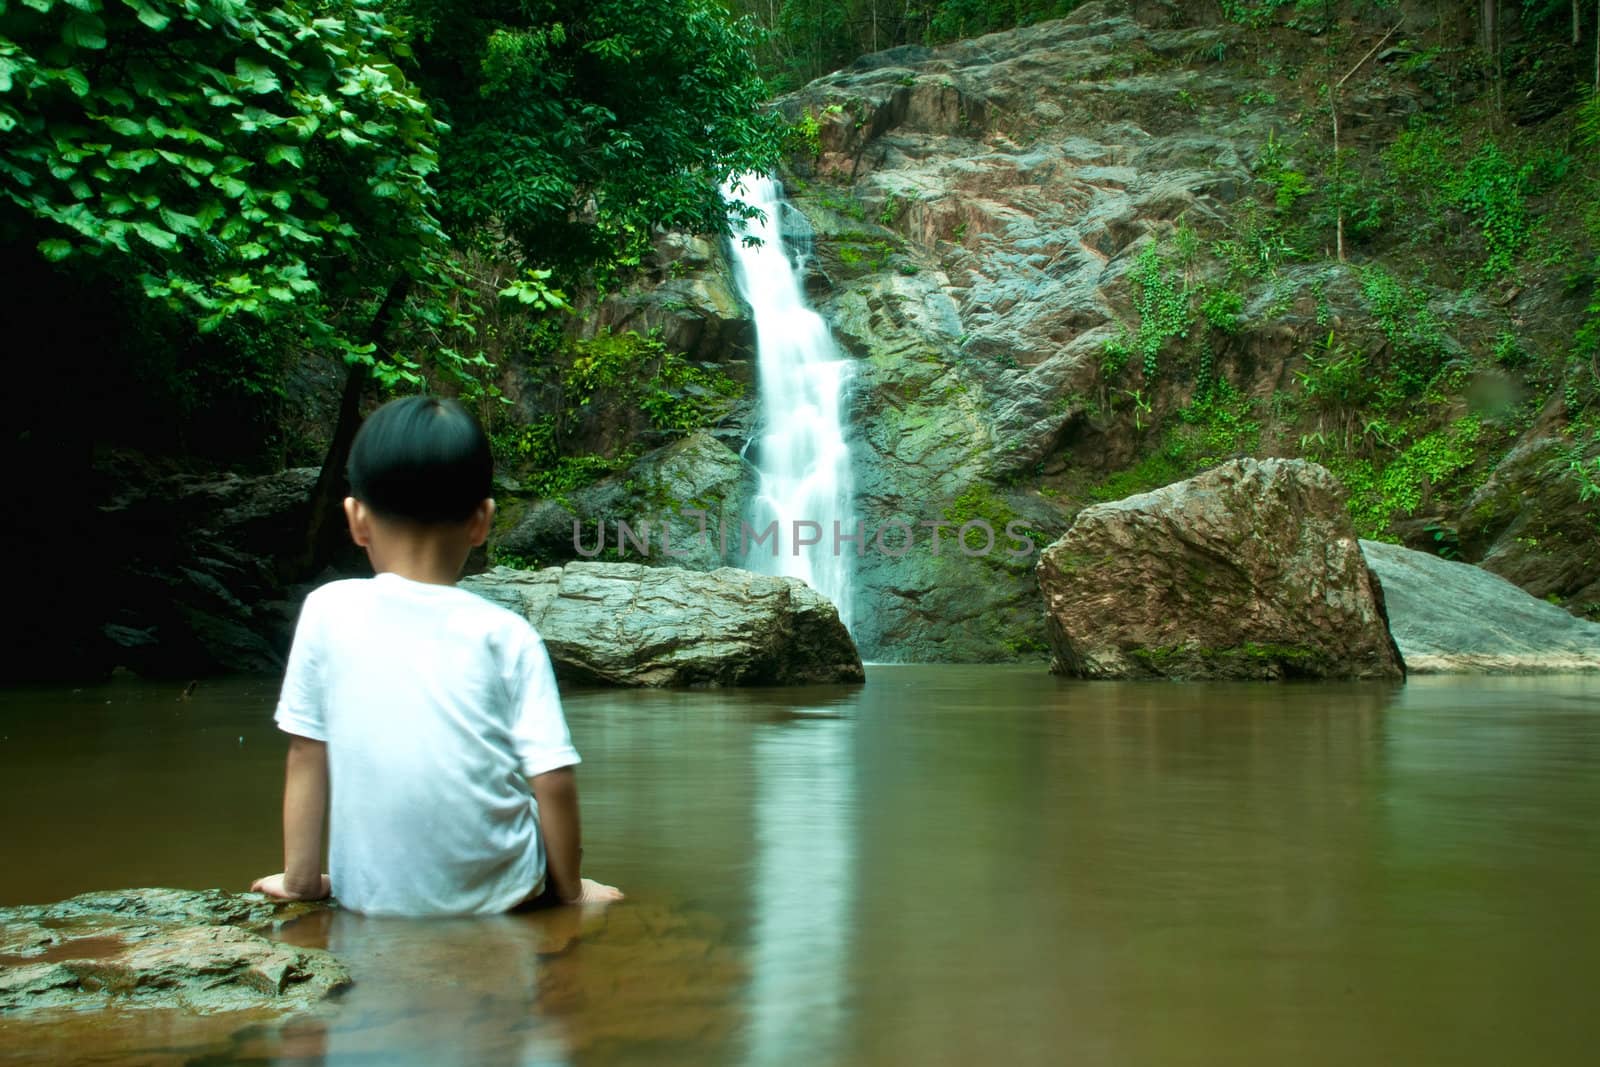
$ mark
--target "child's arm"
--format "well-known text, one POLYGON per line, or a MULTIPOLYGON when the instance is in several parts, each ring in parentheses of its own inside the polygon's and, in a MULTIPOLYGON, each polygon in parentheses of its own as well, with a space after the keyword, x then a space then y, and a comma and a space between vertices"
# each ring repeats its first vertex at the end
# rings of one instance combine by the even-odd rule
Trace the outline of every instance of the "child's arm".
POLYGON ((329 876, 321 872, 322 834, 327 802, 328 780, 326 743, 291 734, 287 762, 283 811, 285 862, 285 872, 258 879, 251 888, 279 899, 292 900, 313 900, 328 897, 331 891, 329 876))
POLYGON ((545 847, 547 889, 563 903, 576 904, 602 903, 622 899, 623 894, 615 888, 580 876, 581 838, 578 798, 575 773, 572 767, 566 766, 539 774, 531 779, 532 790, 538 805, 540 830, 545 847))

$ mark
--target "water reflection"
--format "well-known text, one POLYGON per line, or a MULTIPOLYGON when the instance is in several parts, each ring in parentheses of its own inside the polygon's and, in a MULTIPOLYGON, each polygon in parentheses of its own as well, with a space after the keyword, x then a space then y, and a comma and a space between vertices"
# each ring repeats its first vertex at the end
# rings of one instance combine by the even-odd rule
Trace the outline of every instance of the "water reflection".
POLYGON ((727 934, 715 919, 674 914, 647 905, 626 909, 562 909, 496 917, 419 921, 336 914, 285 929, 285 940, 329 949, 345 961, 358 981, 325 1016, 241 1033, 215 1063, 261 1060, 282 1065, 373 1063, 400 1064, 566 1064, 591 1061, 611 1049, 626 1049, 628 1058, 657 1063, 681 1055, 683 1063, 727 1041, 734 1026, 727 993, 743 978, 736 955, 723 945, 727 934))
POLYGON ((750 956, 748 1064, 791 1064, 801 1048, 810 1063, 831 1062, 836 1056, 846 998, 846 972, 854 938, 852 901, 857 892, 854 721, 824 709, 796 709, 792 721, 769 724, 759 732, 750 751, 759 783, 756 798, 757 861, 751 891, 755 903, 754 938, 750 956))

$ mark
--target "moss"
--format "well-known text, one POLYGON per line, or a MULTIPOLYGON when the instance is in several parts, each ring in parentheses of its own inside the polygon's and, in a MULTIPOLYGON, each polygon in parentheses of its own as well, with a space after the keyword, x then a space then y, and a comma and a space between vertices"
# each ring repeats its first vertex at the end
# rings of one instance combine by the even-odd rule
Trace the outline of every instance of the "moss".
POLYGON ((1152 674, 1164 677, 1273 678, 1313 677, 1324 673, 1317 669, 1323 662, 1321 655, 1304 647, 1277 643, 1247 642, 1238 646, 1216 647, 1187 643, 1131 649, 1127 655, 1152 674))
POLYGON ((1050 555, 1051 565, 1060 573, 1067 574, 1083 570, 1095 569, 1110 565, 1116 558, 1110 553, 1100 556, 1058 550, 1050 555))

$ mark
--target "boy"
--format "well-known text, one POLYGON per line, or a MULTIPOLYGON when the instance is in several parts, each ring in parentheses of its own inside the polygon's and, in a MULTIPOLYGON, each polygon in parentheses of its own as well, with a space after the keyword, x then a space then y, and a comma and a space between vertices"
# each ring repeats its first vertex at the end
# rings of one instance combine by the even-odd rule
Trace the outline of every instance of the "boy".
POLYGON ((353 541, 366 549, 376 576, 324 584, 307 598, 299 618, 275 720, 290 737, 284 801, 285 870, 251 886, 279 899, 318 899, 334 893, 346 908, 372 914, 498 913, 540 896, 565 903, 601 903, 622 898, 616 889, 580 877, 580 823, 573 766, 577 763, 543 642, 523 618, 454 586, 470 550, 486 540, 493 515, 491 453, 483 431, 458 403, 431 397, 410 397, 386 403, 366 421, 353 442, 348 469, 353 494, 343 502, 353 541), (321 873, 322 827, 331 792, 330 875, 321 873))

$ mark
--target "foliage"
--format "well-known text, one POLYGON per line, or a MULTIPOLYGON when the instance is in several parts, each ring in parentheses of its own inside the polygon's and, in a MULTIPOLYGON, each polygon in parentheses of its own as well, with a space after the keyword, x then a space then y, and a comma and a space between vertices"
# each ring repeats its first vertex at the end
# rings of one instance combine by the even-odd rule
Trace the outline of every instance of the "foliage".
POLYGON ((1451 191, 1456 203, 1477 224, 1487 247, 1486 272, 1497 277, 1512 271, 1517 256, 1530 235, 1526 199, 1533 170, 1532 163, 1513 164, 1494 143, 1484 145, 1468 162, 1458 181, 1451 191))
POLYGON ((681 436, 714 422, 728 411, 733 400, 743 393, 740 385, 719 371, 699 369, 668 349, 655 335, 601 333, 593 338, 572 343, 574 357, 563 382, 569 419, 577 417, 604 392, 611 403, 640 410, 654 429, 670 436, 681 436))
POLYGON ((1208 325, 1225 333, 1236 333, 1243 322, 1243 295, 1235 289, 1213 289, 1206 294, 1200 305, 1200 310, 1208 325))
POLYGON ((1189 437, 1193 461, 1197 468, 1209 467, 1235 454, 1253 452, 1259 442, 1260 422, 1254 417, 1255 405, 1252 399, 1242 394, 1227 380, 1221 379, 1200 390, 1190 404, 1179 412, 1181 422, 1195 431, 1189 437))
POLYGON ((1306 0, 1219 0, 1223 17, 1228 20, 1250 28, 1259 28, 1267 25, 1275 20, 1280 10, 1298 3, 1309 7, 1306 0))
POLYGON ((1132 467, 1116 472, 1088 492, 1093 500, 1115 500, 1187 478, 1234 455, 1253 453, 1259 444, 1260 424, 1255 417, 1255 402, 1226 380, 1218 380, 1197 391, 1189 405, 1179 411, 1177 419, 1168 423, 1158 445, 1132 467))
POLYGON ((393 58, 405 55, 405 44, 379 11, 351 4, 331 9, 295 1, 251 7, 223 0, 32 0, 0 9, 0 235, 32 242, 49 261, 90 261, 191 319, 202 333, 241 320, 277 325, 290 335, 370 362, 372 348, 342 311, 381 292, 394 276, 435 271, 442 241, 432 180, 440 125, 393 58))
POLYGON ((1278 212, 1264 210, 1251 199, 1241 202, 1230 221, 1230 235, 1213 241, 1211 251, 1226 264, 1230 277, 1257 279, 1274 275, 1283 263, 1304 257, 1290 239, 1285 221, 1278 212))
POLYGON ((868 233, 851 231, 830 235, 827 239, 834 247, 841 265, 861 273, 874 273, 884 269, 898 250, 895 244, 868 233))
POLYGON ((1160 373, 1159 353, 1169 338, 1186 336, 1192 320, 1189 289, 1177 275, 1170 271, 1156 244, 1151 241, 1139 254, 1131 274, 1135 307, 1140 317, 1136 331, 1130 331, 1124 326, 1118 336, 1106 344, 1102 357, 1102 368, 1109 377, 1121 370, 1131 356, 1138 356, 1145 379, 1153 381, 1160 373))
POLYGON ((1485 245, 1484 272, 1494 277, 1509 275, 1532 235, 1534 226, 1527 199, 1565 165, 1556 159, 1518 160, 1495 142, 1487 142, 1467 156, 1459 133, 1443 123, 1431 122, 1403 131, 1382 156, 1392 182, 1410 195, 1437 227, 1453 211, 1475 226, 1485 245))
POLYGON ((593 271, 603 280, 640 262, 653 226, 725 234, 730 226, 718 188, 741 173, 770 171, 778 159, 784 130, 776 115, 760 107, 767 93, 749 52, 754 28, 748 21, 733 21, 715 0, 475 0, 406 0, 404 8, 416 23, 419 79, 452 126, 441 147, 441 183, 448 222, 456 232, 510 236, 526 260, 559 268, 569 275, 593 271))
POLYGON ((728 7, 754 21, 761 31, 753 37, 764 75, 779 88, 792 88, 839 68, 862 54, 907 44, 929 44, 973 36, 1062 16, 1077 7, 1081 0, 737 0, 728 7))
POLYGON ((1327 466, 1349 490, 1348 508, 1359 536, 1375 539, 1387 536, 1389 525, 1397 515, 1414 515, 1439 485, 1449 484, 1457 475, 1475 465, 1481 426, 1476 416, 1467 415, 1433 432, 1425 433, 1385 457, 1357 458, 1337 451, 1312 453, 1312 457, 1327 466))
POLYGON ((549 285, 552 272, 548 270, 525 269, 521 277, 512 281, 497 294, 501 299, 514 301, 521 306, 537 311, 566 310, 570 308, 564 292, 549 285))
POLYGON ((1334 331, 1330 330, 1321 342, 1305 356, 1305 369, 1295 371, 1305 402, 1318 418, 1316 433, 1320 441, 1327 442, 1327 433, 1335 432, 1341 449, 1350 452, 1362 409, 1377 397, 1380 384, 1364 352, 1338 341, 1334 331))
POLYGON ((783 149, 790 154, 801 154, 813 160, 820 156, 822 148, 821 141, 822 117, 842 113, 844 109, 841 104, 831 104, 819 112, 809 107, 783 131, 783 149))
POLYGON ((1426 293, 1420 286, 1407 287, 1382 267, 1374 266, 1361 271, 1362 292, 1380 328, 1393 347, 1390 365, 1396 384, 1404 395, 1416 395, 1432 382, 1448 358, 1448 347, 1442 323, 1428 307, 1426 293))

